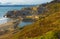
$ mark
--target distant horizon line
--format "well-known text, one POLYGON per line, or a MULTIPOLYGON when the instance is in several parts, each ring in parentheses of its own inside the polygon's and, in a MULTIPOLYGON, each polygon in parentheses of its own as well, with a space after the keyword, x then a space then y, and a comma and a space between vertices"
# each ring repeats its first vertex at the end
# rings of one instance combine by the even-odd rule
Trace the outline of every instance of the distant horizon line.
POLYGON ((37 5, 0 5, 0 7, 28 7, 32 6, 32 7, 37 5))

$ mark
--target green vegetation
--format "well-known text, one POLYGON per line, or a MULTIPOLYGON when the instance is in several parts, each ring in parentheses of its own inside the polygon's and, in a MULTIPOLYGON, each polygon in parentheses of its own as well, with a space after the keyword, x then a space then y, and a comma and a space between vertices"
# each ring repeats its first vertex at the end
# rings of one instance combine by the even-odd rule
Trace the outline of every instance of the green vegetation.
POLYGON ((59 39, 59 37, 60 31, 50 31, 45 34, 45 35, 32 38, 26 38, 29 39, 59 39))

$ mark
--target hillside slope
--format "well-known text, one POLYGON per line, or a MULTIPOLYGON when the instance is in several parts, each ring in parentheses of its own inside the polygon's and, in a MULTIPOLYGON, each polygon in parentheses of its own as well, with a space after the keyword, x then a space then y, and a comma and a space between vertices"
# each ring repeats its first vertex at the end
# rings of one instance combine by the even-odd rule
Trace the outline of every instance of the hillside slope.
MULTIPOLYGON (((45 13, 44 12, 42 14, 40 14, 40 17, 38 21, 30 25, 25 26, 24 28, 17 33, 16 34, 12 35, 12 37, 10 38, 9 37, 5 39, 27 39, 28 38, 34 39, 34 37, 38 37, 43 35, 43 37, 46 37, 44 36, 45 33, 49 32, 48 34, 52 36, 54 36, 53 34, 50 34, 50 32, 49 31, 53 32, 51 31, 60 30, 60 2, 56 2, 56 3, 54 2, 54 3, 50 3, 45 6, 47 8, 48 11, 47 12, 45 11, 45 13)), ((52 38, 46 38, 46 39, 52 39, 52 38)), ((44 39, 44 38, 41 38, 41 39, 44 39)), ((40 39, 40 38, 37 38, 40 39)), ((54 37, 56 39, 55 37, 54 37)), ((38 10, 37 11, 38 11, 38 10)), ((60 35, 59 36, 60 36, 60 35)), ((58 38, 57 38, 58 39, 58 38)))

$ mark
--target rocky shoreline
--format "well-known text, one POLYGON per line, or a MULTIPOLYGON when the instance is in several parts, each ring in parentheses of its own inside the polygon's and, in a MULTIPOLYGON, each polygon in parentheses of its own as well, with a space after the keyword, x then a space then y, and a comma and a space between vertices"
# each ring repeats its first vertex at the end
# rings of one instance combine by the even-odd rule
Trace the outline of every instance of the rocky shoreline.
MULTIPOLYGON (((0 28, 2 29, 0 31, 4 32, 4 31, 8 30, 6 31, 12 31, 16 30, 16 29, 18 26, 21 20, 25 22, 30 22, 28 21, 33 22, 34 22, 38 20, 40 17, 39 13, 40 14, 43 14, 41 13, 46 12, 46 7, 45 9, 44 5, 38 5, 40 6, 36 6, 27 8, 22 8, 21 10, 17 10, 9 11, 4 15, 4 17, 12 19, 14 19, 14 20, 1 25, 0 26, 3 26, 1 27, 0 28), (44 7, 41 7, 42 6, 44 7), (17 19, 18 19, 18 20, 17 21, 17 19)), ((3 34, 5 33, 1 33, 3 34)), ((46 6, 46 5, 45 4, 45 6, 46 6)))
POLYGON ((45 13, 48 12, 49 12, 46 6, 48 4, 41 4, 43 5, 32 6, 34 7, 22 8, 21 10, 17 10, 9 11, 4 15, 4 17, 14 19, 13 21, 9 22, 8 22, 5 24, 0 25, 1 26, 3 27, 1 27, 4 32, 5 29, 9 30, 13 30, 12 31, 16 29, 21 20, 27 22, 28 21, 33 22, 34 20, 34 22, 38 20, 40 19, 38 18, 44 18, 45 17, 45 13), (43 17, 42 15, 43 13, 43 17), (40 16, 40 14, 41 14, 41 15, 40 16), (18 20, 17 21, 17 19, 18 19, 18 20), (14 20, 15 20, 15 21, 14 22, 14 20))

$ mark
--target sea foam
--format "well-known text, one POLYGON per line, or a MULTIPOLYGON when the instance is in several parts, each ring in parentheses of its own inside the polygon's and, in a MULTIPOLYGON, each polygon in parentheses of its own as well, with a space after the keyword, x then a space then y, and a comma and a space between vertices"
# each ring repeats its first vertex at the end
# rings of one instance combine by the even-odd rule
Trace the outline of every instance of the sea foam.
POLYGON ((8 18, 6 18, 2 17, 1 19, 0 17, 0 24, 6 23, 8 18))

